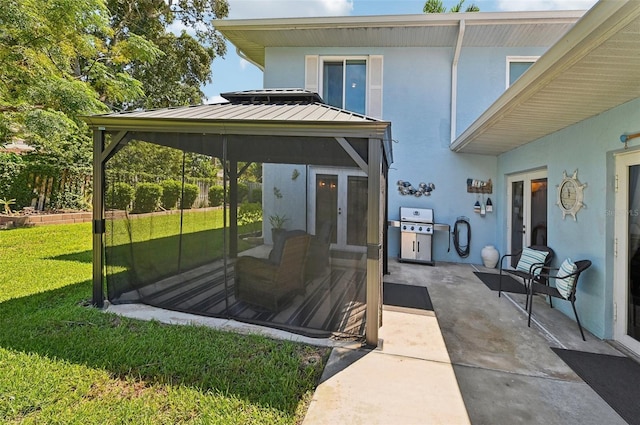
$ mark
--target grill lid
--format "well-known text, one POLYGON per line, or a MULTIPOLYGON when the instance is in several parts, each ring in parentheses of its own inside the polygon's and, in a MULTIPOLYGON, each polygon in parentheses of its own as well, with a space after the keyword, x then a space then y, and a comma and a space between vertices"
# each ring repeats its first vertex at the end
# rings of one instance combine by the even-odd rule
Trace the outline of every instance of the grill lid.
POLYGON ((405 221, 417 223, 433 223, 434 219, 433 209, 420 208, 416 208, 400 207, 400 217, 401 221, 405 221))

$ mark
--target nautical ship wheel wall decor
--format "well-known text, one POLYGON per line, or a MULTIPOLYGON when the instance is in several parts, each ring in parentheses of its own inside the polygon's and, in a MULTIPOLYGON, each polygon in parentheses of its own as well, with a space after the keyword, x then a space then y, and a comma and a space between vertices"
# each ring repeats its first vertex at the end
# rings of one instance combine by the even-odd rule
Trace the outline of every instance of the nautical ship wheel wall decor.
POLYGON ((557 204, 563 213, 563 220, 566 215, 572 215, 574 220, 577 221, 577 213, 581 208, 586 206, 583 202, 584 196, 584 188, 588 185, 580 182, 577 177, 578 170, 576 169, 571 177, 567 175, 566 171, 563 171, 563 178, 561 182, 557 187, 557 204))

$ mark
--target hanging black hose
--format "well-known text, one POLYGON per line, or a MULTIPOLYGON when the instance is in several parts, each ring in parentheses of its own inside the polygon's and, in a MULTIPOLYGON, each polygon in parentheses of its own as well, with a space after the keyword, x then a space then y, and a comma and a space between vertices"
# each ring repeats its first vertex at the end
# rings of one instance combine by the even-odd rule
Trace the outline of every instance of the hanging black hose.
POLYGON ((454 246, 457 252, 460 257, 465 258, 469 256, 470 252, 471 229, 468 217, 459 217, 455 223, 452 234, 453 234, 454 246), (466 227, 466 244, 462 245, 460 239, 465 227, 466 227))

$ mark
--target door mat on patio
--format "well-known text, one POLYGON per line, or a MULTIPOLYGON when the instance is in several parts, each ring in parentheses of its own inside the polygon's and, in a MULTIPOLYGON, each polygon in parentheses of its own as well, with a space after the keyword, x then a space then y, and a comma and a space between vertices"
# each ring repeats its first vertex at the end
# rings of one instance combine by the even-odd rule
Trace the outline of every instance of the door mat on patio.
POLYGON ((640 405, 637 398, 637 391, 640 380, 640 364, 629 358, 616 356, 553 348, 551 349, 604 400, 623 418, 631 425, 640 425, 640 405))
MULTIPOLYGON (((506 292, 526 294, 526 290, 523 284, 519 282, 512 277, 507 275, 502 275, 502 286, 501 291, 506 292)), ((473 273, 489 288, 494 291, 499 291, 499 283, 500 275, 495 273, 477 272, 473 273)))
POLYGON ((433 306, 426 287, 422 287, 410 285, 383 282, 383 303, 384 305, 433 311, 433 306))

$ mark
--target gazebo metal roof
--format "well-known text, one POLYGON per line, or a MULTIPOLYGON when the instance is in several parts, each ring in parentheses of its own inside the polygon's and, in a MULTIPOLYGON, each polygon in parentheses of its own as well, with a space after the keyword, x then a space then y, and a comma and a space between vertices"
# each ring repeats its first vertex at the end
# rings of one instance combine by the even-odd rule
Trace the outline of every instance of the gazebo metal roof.
POLYGON ((299 89, 267 89, 222 94, 229 102, 225 103, 122 112, 89 116, 84 118, 91 128, 109 131, 130 131, 143 132, 221 134, 277 136, 328 137, 378 138, 384 140, 385 148, 390 156, 391 131, 389 122, 337 108, 321 102, 321 98, 315 93, 299 89))

